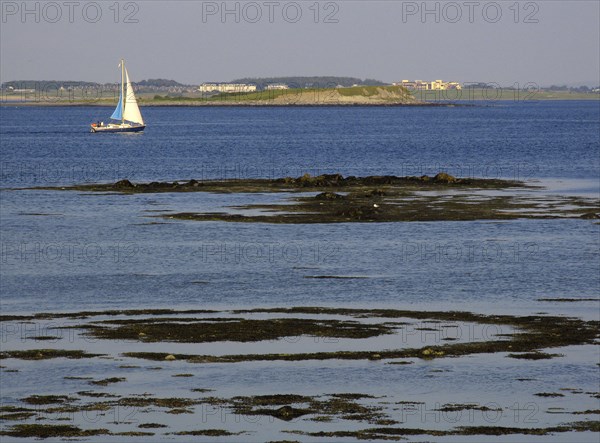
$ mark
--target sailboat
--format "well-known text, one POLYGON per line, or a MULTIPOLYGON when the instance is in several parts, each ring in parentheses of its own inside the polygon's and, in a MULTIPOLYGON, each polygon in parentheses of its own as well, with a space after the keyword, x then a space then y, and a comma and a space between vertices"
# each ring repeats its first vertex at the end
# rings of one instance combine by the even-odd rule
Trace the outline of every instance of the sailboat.
POLYGON ((104 122, 91 123, 91 133, 106 132, 112 133, 117 132, 139 132, 144 130, 145 125, 139 109, 135 95, 126 69, 124 60, 122 58, 120 63, 121 73, 121 88, 119 101, 115 110, 110 118, 121 123, 112 123, 104 124, 104 122))

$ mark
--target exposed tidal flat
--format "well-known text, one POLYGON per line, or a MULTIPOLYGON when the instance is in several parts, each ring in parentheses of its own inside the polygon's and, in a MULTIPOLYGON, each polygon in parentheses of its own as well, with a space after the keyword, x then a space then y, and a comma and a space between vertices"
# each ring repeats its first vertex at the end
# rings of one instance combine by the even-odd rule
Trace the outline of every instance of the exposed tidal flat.
MULTIPOLYGON (((15 379, 36 375, 38 367, 64 374, 41 390, 14 384, 10 401, 2 405, 3 436, 18 438, 177 439, 252 441, 327 439, 398 441, 423 438, 445 441, 457 437, 493 439, 510 435, 531 438, 577 434, 578 439, 592 441, 598 432, 597 347, 600 337, 600 320, 537 312, 523 315, 447 310, 422 309, 357 308, 339 298, 334 306, 254 307, 222 310, 206 303, 185 309, 159 308, 134 308, 2 314, 4 345, 0 355, 4 374, 15 379), (557 380, 555 370, 565 364, 568 369, 557 380), (498 382, 511 394, 495 390, 498 382)), ((220 223, 272 225, 395 224, 409 222, 489 222, 573 220, 591 225, 600 215, 600 202, 591 197, 548 195, 542 187, 515 180, 459 178, 441 172, 434 176, 407 177, 389 176, 345 177, 340 174, 306 175, 294 178, 133 183, 127 179, 114 183, 32 187, 4 191, 47 198, 51 194, 74 194, 89 200, 152 198, 172 206, 175 195, 186 195, 186 205, 206 206, 204 196, 279 199, 279 203, 224 206, 225 212, 193 213, 148 208, 144 199, 138 216, 151 221, 132 223, 135 234, 164 225, 220 223), (232 209, 243 213, 231 216, 232 209)), ((309 267, 297 262, 297 243, 292 254, 275 258, 271 244, 266 265, 282 260, 294 276, 294 284, 314 292, 302 280, 331 282, 320 286, 343 297, 353 285, 361 291, 383 283, 387 277, 370 273, 330 272, 340 250, 331 247, 321 250, 309 267), (372 284, 348 285, 363 280, 372 284)), ((195 261, 205 267, 262 262, 264 245, 254 244, 229 253, 209 242, 179 261, 195 261)), ((526 265, 540 252, 538 243, 530 241, 518 245, 498 261, 498 244, 493 244, 493 253, 472 250, 467 262, 526 265)), ((425 259, 418 242, 403 244, 399 262, 445 258, 450 266, 461 265, 456 244, 442 250, 426 246, 425 259)), ((596 291, 569 298, 538 297, 534 303, 551 306, 564 304, 599 305, 596 291)), ((215 278, 188 279, 188 287, 227 297, 215 278)), ((111 253, 117 267, 136 259, 136 245, 128 244, 111 253)), ((28 218, 64 217, 64 213, 22 212, 28 218)), ((179 272, 187 266, 174 263, 179 272)))
MULTIPOLYGON (((155 439, 180 436, 226 437, 241 441, 270 439, 289 434, 304 439, 308 437, 383 440, 403 440, 408 436, 480 436, 529 435, 544 436, 576 432, 584 439, 598 432, 597 405, 600 393, 580 379, 576 386, 563 379, 552 387, 543 376, 543 368, 572 355, 574 347, 594 347, 599 336, 599 322, 562 317, 487 315, 459 312, 301 307, 222 311, 192 310, 123 310, 2 316, 7 346, 16 349, 0 352, 4 380, 32 377, 32 364, 42 365, 50 379, 43 387, 2 405, 3 435, 15 437, 151 437, 155 439), (490 370, 489 360, 498 368, 511 370, 500 377, 514 389, 524 390, 513 403, 482 388, 487 382, 479 380, 475 389, 446 390, 458 379, 470 378, 490 370), (346 381, 329 378, 337 373, 346 374, 346 381), (421 384, 443 388, 423 391, 421 384), (52 336, 36 336, 34 331, 44 331, 52 336), (254 376, 256 383, 241 389, 254 376), (308 380, 298 383, 307 373, 312 373, 308 380), (396 383, 411 383, 398 390, 396 383), (238 354, 222 354, 237 349, 238 354)), ((14 386, 11 392, 27 392, 14 386)))
POLYGON ((3 441, 53 440, 120 441, 597 441, 599 416, 598 364, 599 252, 597 104, 564 102, 490 108, 463 107, 304 109, 150 109, 147 117, 154 122, 143 135, 95 137, 74 124, 94 117, 97 108, 2 109, 2 250, 0 382, 0 423, 3 441), (171 114, 178 118, 168 124, 160 123, 171 114))
POLYGON ((229 211, 197 213, 190 212, 178 213, 157 210, 162 218, 205 221, 255 222, 292 224, 324 223, 426 221, 455 221, 530 218, 569 218, 600 219, 600 199, 559 196, 545 196, 539 193, 517 194, 489 192, 495 190, 507 190, 529 187, 522 182, 494 179, 460 178, 441 172, 434 176, 408 177, 386 176, 344 177, 340 174, 326 174, 314 177, 308 174, 295 178, 290 177, 275 179, 244 179, 220 181, 199 181, 195 179, 162 183, 158 182, 135 184, 126 179, 112 184, 84 184, 66 187, 42 187, 30 189, 101 192, 112 192, 124 194, 134 194, 192 192, 260 194, 269 193, 304 193, 302 197, 284 199, 282 203, 264 204, 253 204, 223 208, 229 211))

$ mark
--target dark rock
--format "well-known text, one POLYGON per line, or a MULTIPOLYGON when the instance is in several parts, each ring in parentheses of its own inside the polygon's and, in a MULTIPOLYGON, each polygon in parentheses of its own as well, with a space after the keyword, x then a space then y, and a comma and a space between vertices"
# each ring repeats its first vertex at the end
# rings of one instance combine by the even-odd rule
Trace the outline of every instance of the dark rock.
POLYGON ((380 213, 379 208, 371 206, 354 206, 345 208, 337 214, 339 216, 351 218, 359 220, 370 220, 377 217, 380 213))
POLYGON ((314 177, 307 173, 297 179, 292 179, 292 183, 298 183, 305 187, 324 186, 339 186, 344 185, 346 181, 341 174, 325 174, 314 177))
POLYGON ((128 189, 135 188, 135 185, 128 180, 126 179, 116 182, 113 186, 114 188, 121 189, 128 189))
POLYGON ((458 181, 455 177, 443 172, 440 172, 433 178, 434 182, 441 183, 454 183, 458 181))
POLYGON ((274 411, 272 415, 282 420, 289 421, 301 416, 307 414, 307 411, 302 409, 297 409, 286 405, 274 411))
POLYGON ((593 213, 589 212, 591 213, 586 213, 581 215, 580 218, 585 219, 600 219, 600 215, 595 213, 593 213))
POLYGON ((317 178, 323 180, 326 182, 330 184, 339 184, 344 181, 344 177, 340 174, 324 174, 320 176, 317 178))
POLYGON ((371 191, 370 191, 365 194, 365 197, 380 197, 388 195, 386 193, 386 192, 380 189, 375 189, 371 191))
POLYGON ((338 194, 331 192, 324 192, 315 196, 316 201, 317 200, 336 200, 343 199, 346 197, 343 195, 338 194))
POLYGON ((315 180, 316 179, 309 174, 310 173, 305 173, 303 176, 297 179, 298 182, 304 185, 309 185, 314 184, 315 180))
POLYGON ((364 177, 362 181, 366 185, 389 185, 397 183, 401 178, 394 176, 370 176, 368 177, 364 177))

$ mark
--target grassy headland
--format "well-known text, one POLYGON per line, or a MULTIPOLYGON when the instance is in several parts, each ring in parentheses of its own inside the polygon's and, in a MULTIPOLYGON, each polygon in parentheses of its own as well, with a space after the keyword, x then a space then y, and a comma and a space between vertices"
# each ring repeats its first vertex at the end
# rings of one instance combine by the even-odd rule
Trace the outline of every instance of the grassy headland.
MULTIPOLYGON (((600 94, 566 91, 542 90, 519 90, 508 88, 483 89, 467 88, 460 90, 428 91, 410 91, 400 86, 362 86, 327 88, 293 88, 285 90, 263 90, 254 92, 224 93, 216 94, 188 93, 162 95, 148 92, 137 93, 138 102, 143 106, 339 106, 348 105, 363 106, 368 105, 383 106, 448 104, 455 102, 533 102, 541 100, 600 100, 600 94)), ((0 106, 116 106, 118 98, 114 92, 97 95, 85 95, 53 94, 33 92, 26 94, 11 94, 4 92, 0 95, 0 106)))
MULTIPOLYGON (((143 106, 258 106, 262 105, 279 106, 289 106, 293 105, 306 106, 351 105, 405 105, 424 104, 419 101, 407 90, 400 86, 357 86, 346 88, 301 88, 282 90, 268 90, 244 93, 223 93, 215 95, 187 94, 178 96, 143 94, 138 94, 138 101, 143 106)), ((14 95, 3 95, 0 100, 3 105, 37 105, 41 106, 84 105, 111 106, 117 104, 117 97, 56 97, 46 97, 33 93, 25 97, 14 95)))

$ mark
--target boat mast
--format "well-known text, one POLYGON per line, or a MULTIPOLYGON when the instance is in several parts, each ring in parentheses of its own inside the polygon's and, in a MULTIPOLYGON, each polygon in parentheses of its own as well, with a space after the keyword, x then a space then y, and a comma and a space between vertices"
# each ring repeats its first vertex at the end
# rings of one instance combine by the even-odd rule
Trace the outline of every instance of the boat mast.
POLYGON ((122 102, 121 106, 122 106, 121 112, 122 116, 122 125, 124 125, 124 111, 126 99, 125 94, 125 87, 124 82, 125 76, 124 74, 125 70, 124 63, 124 59, 121 59, 122 76, 121 83, 121 92, 122 102))

